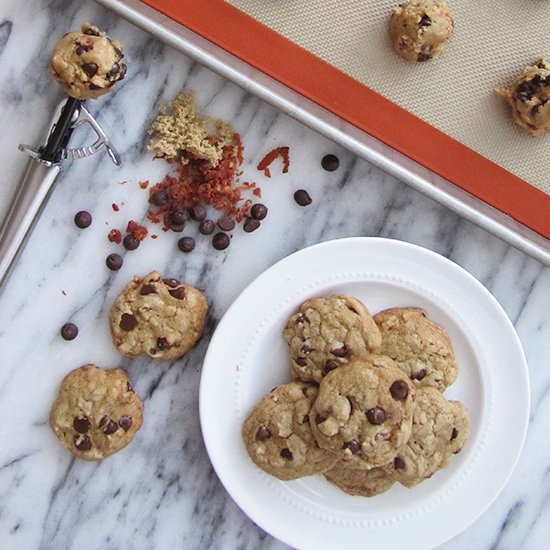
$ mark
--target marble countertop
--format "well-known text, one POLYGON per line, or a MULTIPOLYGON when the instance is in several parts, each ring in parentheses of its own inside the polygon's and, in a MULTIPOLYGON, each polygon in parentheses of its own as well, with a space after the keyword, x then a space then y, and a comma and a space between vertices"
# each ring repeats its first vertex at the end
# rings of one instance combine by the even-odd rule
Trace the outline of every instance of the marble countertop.
POLYGON ((64 164, 65 170, 0 299, 0 419, 0 547, 4 549, 63 548, 205 549, 216 548, 274 549, 287 547, 256 526, 231 500, 212 469, 202 440, 198 412, 198 392, 203 359, 216 324, 239 293, 266 268, 293 252, 320 241, 349 236, 381 236, 421 245, 454 261, 475 276, 500 302, 519 334, 527 358, 531 387, 532 408, 526 442, 518 466, 500 496, 474 524, 441 548, 546 549, 550 522, 550 389, 550 309, 550 270, 492 235, 465 220, 138 29, 91 1, 4 0, 0 6, 0 159, 4 175, 0 189, 0 217, 4 217, 13 191, 28 161, 17 149, 18 143, 41 144, 54 109, 64 96, 47 74, 48 57, 58 37, 90 20, 124 43, 129 67, 127 79, 110 95, 87 106, 124 157, 124 165, 117 169, 104 154, 64 164), (242 135, 245 149, 244 176, 258 182, 271 212, 260 230, 249 236, 237 231, 228 250, 216 252, 207 239, 197 239, 197 248, 188 256, 177 251, 175 234, 158 231, 158 239, 146 239, 137 250, 125 253, 123 269, 114 273, 105 268, 106 255, 123 250, 106 239, 111 228, 124 228, 129 219, 144 221, 148 202, 139 181, 159 182, 167 168, 146 150, 147 130, 162 101, 170 100, 183 88, 196 90, 199 105, 209 114, 229 122, 242 135), (107 315, 112 302, 131 277, 156 269, 204 289, 211 308, 204 338, 180 361, 166 362, 122 358, 110 343, 107 315), (76 461, 57 441, 48 424, 49 410, 64 374, 85 363, 126 369, 145 405, 146 423, 128 448, 100 463, 76 461), (291 170, 268 179, 254 168, 267 151, 282 144, 291 147, 291 170), (308 188, 314 203, 307 209, 299 209, 291 198, 297 188, 308 188), (94 220, 90 228, 78 231, 73 222, 75 212, 89 210, 94 220), (69 320, 79 326, 78 338, 68 343, 59 336, 60 327, 69 320), (323 171, 319 161, 328 152, 337 155, 341 164, 336 172, 323 171))

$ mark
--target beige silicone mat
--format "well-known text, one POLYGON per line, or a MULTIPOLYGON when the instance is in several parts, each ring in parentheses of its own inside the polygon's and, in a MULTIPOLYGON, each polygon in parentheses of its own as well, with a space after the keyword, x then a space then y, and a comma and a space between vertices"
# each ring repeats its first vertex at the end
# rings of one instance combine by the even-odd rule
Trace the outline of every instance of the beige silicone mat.
POLYGON ((451 0, 447 2, 455 18, 455 34, 441 57, 424 63, 409 64, 392 52, 387 31, 387 22, 392 10, 399 2, 389 0, 227 0, 231 4, 317 56, 450 136, 550 195, 550 135, 534 138, 525 134, 512 122, 505 103, 493 93, 494 88, 505 85, 526 65, 541 57, 550 58, 550 0, 451 0))

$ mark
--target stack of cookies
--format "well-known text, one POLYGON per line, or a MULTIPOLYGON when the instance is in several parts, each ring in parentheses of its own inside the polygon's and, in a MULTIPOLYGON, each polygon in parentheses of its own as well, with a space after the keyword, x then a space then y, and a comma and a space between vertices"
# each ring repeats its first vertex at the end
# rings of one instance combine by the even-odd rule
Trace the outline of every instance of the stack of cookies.
POLYGON ((256 405, 244 423, 242 433, 247 450, 254 463, 268 473, 284 481, 315 474, 324 474, 326 479, 351 495, 373 496, 389 489, 396 481, 407 487, 413 487, 450 463, 453 455, 461 451, 470 432, 469 414, 462 402, 446 400, 443 392, 457 377, 458 365, 449 337, 443 328, 435 323, 420 308, 391 308, 372 316, 363 303, 351 296, 332 295, 307 300, 288 321, 283 335, 289 347, 293 380, 275 388, 256 405))

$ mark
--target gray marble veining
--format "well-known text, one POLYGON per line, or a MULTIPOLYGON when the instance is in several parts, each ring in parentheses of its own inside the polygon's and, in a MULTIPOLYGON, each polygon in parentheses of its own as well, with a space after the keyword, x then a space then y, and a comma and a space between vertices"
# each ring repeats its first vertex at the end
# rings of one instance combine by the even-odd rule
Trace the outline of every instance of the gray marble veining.
POLYGON ((202 442, 198 413, 198 392, 202 361, 216 323, 247 284, 276 261, 315 242, 346 236, 381 236, 405 240, 434 250, 466 268, 494 294, 512 320, 526 352, 532 389, 532 411, 525 449, 512 478, 494 504, 470 528, 443 546, 447 549, 547 549, 550 523, 550 440, 550 371, 546 366, 550 355, 550 270, 310 130, 92 2, 3 0, 0 6, 0 160, 3 174, 0 195, 0 218, 27 161, 17 150, 18 143, 39 144, 61 92, 47 75, 48 54, 58 37, 89 19, 125 43, 129 69, 127 80, 111 95, 88 106, 124 157, 125 165, 118 170, 104 155, 65 164, 65 171, 0 300, 0 516, 0 548, 9 550, 83 548, 277 549, 286 547, 261 530, 235 506, 215 475, 202 442), (124 267, 115 274, 104 267, 105 256, 116 249, 105 237, 111 227, 123 228, 129 219, 145 220, 147 194, 137 185, 141 180, 160 181, 167 167, 146 151, 146 131, 161 101, 171 100, 183 87, 196 90, 199 103, 210 114, 230 122, 243 137, 246 161, 243 175, 258 182, 271 212, 260 231, 249 235, 237 234, 227 252, 214 252, 207 240, 197 240, 197 249, 188 256, 176 251, 176 237, 157 228, 158 240, 147 239, 137 251, 124 253, 124 267), (205 337, 184 359, 170 364, 121 358, 111 345, 106 318, 112 301, 133 274, 144 274, 155 268, 204 289, 211 306, 205 337), (57 442, 47 423, 49 408, 64 374, 87 362, 126 368, 146 406, 145 425, 134 442, 124 451, 101 463, 86 463, 73 459, 57 442), (268 179, 254 168, 265 153, 277 145, 290 145, 291 170, 268 179), (95 222, 89 230, 79 231, 72 222, 75 211, 90 210, 95 222), (60 326, 70 319, 81 329, 77 339, 67 343, 58 336, 60 326), (314 199, 310 208, 300 209, 291 199, 293 191, 304 186, 314 199), (331 174, 322 170, 319 161, 329 151, 340 157, 340 168, 331 174))

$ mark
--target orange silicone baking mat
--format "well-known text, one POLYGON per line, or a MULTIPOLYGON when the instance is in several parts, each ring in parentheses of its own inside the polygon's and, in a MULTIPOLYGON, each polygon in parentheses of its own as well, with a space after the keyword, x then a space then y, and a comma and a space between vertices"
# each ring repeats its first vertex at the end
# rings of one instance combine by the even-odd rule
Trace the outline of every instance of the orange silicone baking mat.
POLYGON ((501 100, 495 96, 494 89, 509 82, 524 66, 550 53, 550 35, 546 30, 546 22, 550 20, 550 2, 535 1, 518 4, 513 0, 498 2, 449 1, 456 23, 454 36, 440 58, 425 63, 409 64, 393 53, 387 34, 387 20, 397 2, 366 0, 187 0, 144 0, 145 3, 365 132, 381 141, 545 237, 550 239, 550 136, 531 138, 515 126, 501 100))

